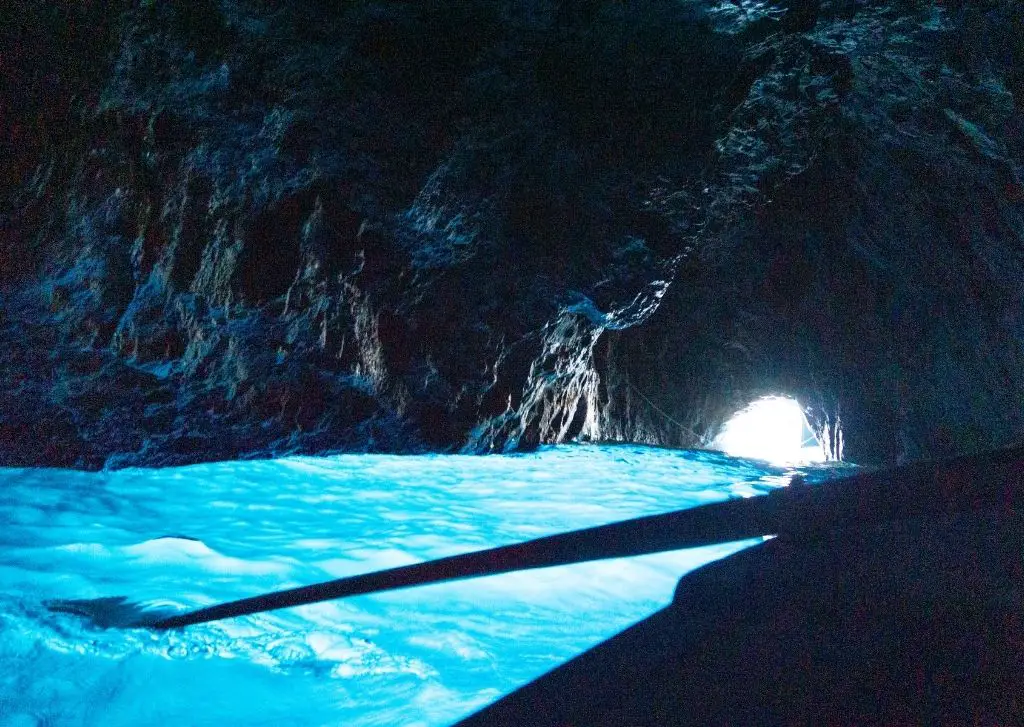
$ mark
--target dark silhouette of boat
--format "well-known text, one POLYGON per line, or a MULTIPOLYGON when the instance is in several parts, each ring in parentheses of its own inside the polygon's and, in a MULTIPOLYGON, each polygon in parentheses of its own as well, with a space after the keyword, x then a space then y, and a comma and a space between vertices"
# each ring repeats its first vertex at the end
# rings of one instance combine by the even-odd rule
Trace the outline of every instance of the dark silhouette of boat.
POLYGON ((921 465, 824 485, 807 496, 805 516, 786 534, 690 573, 679 582, 673 604, 461 722, 460 727, 519 725, 638 727, 652 725, 1024 725, 1024 452, 1018 450, 934 465, 921 465))

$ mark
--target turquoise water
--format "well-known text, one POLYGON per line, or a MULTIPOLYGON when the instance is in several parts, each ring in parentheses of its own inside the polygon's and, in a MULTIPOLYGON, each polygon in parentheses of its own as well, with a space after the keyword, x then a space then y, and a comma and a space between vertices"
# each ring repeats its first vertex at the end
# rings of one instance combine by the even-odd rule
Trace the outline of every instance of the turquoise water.
MULTIPOLYGON (((221 463, 169 469, 86 473, 58 470, 0 469, 0 726, 239 725, 448 725, 666 605, 681 574, 754 543, 744 543, 526 572, 361 597, 197 626, 178 632, 96 629, 74 615, 50 613, 42 604, 46 599, 124 596, 149 604, 191 608, 278 589, 515 542, 572 529, 765 492, 785 484, 794 470, 712 453, 633 447, 564 446, 516 456, 347 456, 221 463)), ((810 478, 825 478, 830 471, 819 467, 810 478)))

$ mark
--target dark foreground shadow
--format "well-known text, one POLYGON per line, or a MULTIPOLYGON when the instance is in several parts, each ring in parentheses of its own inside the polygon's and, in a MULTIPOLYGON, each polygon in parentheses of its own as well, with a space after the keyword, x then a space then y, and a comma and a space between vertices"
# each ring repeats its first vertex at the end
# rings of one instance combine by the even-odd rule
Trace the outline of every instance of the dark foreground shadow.
POLYGON ((487 725, 575 726, 720 725, 1005 725, 1024 722, 1024 517, 1008 509, 919 518, 836 531, 798 539, 781 537, 691 573, 680 582, 674 604, 460 723, 464 727, 487 725))

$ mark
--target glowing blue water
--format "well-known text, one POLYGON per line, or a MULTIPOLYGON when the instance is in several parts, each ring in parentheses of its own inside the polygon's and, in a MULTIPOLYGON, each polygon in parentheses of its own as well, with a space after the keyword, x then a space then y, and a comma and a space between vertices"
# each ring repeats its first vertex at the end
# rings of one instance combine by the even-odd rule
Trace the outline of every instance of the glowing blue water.
POLYGON ((98 474, 51 470, 0 470, 0 719, 2 727, 157 725, 441 725, 453 722, 667 604, 680 574, 745 547, 741 544, 527 572, 368 596, 189 628, 182 632, 96 630, 72 615, 50 613, 41 605, 45 599, 117 596, 190 608, 253 594, 518 541, 552 533, 763 492, 787 482, 789 471, 714 454, 631 447, 561 447, 521 456, 349 456, 215 464, 163 470, 130 470, 98 474))

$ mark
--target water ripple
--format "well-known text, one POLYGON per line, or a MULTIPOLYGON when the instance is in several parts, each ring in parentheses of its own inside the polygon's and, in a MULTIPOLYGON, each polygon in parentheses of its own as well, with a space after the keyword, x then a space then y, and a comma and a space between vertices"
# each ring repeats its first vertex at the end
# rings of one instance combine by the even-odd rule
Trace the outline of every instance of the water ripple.
MULTIPOLYGON (((85 599, 115 609, 121 596, 154 608, 191 608, 268 591, 519 541, 553 533, 737 497, 755 496, 786 484, 794 471, 714 453, 627 446, 564 446, 513 456, 345 456, 210 464, 162 470, 138 469, 98 473, 18 469, 0 471, 0 726, 162 724, 443 725, 506 693, 666 604, 681 574, 752 543, 735 544, 491 577, 325 603, 163 633, 93 628, 73 613, 53 613, 42 605, 50 599, 85 599)), ((834 470, 821 466, 804 472, 811 482, 830 477, 834 470)))

